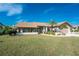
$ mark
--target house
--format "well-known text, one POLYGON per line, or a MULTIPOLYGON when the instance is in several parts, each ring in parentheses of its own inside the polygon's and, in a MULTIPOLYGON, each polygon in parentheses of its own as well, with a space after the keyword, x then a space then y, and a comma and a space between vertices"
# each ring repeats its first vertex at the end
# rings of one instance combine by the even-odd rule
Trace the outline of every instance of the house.
POLYGON ((62 22, 58 23, 54 25, 53 26, 53 30, 56 32, 60 32, 64 34, 68 34, 71 33, 71 29, 73 28, 72 25, 67 22, 62 22))
POLYGON ((25 34, 37 34, 44 33, 48 32, 49 28, 51 25, 47 23, 35 22, 21 22, 16 24, 17 29, 16 29, 18 33, 25 34))
POLYGON ((47 33, 49 31, 55 31, 55 33, 59 32, 62 33, 67 34, 71 33, 71 29, 73 29, 73 26, 67 22, 61 22, 54 25, 53 24, 53 28, 50 24, 46 23, 38 22, 19 22, 21 23, 17 23, 16 26, 17 29, 16 29, 18 33, 25 34, 34 34, 47 33))

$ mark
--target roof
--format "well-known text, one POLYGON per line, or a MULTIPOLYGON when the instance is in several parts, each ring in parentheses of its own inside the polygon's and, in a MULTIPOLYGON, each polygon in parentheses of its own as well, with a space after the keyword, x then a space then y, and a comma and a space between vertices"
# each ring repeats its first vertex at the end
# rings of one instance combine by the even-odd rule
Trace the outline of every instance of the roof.
POLYGON ((72 27, 72 25, 65 21, 66 22, 61 22, 54 25, 55 26, 60 26, 64 24, 67 24, 72 27))
POLYGON ((51 26, 47 23, 43 23, 39 22, 19 22, 21 23, 17 23, 16 26, 17 27, 33 27, 44 26, 51 26))

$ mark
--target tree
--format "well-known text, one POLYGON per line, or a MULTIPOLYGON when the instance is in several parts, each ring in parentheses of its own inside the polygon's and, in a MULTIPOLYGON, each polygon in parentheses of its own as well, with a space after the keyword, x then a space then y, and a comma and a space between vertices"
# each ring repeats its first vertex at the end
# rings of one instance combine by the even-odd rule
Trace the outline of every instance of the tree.
POLYGON ((8 34, 9 32, 10 30, 11 32, 12 28, 8 26, 5 26, 3 30, 4 30, 5 34, 8 34))
POLYGON ((54 20, 50 20, 50 23, 49 23, 52 27, 57 24, 54 20))

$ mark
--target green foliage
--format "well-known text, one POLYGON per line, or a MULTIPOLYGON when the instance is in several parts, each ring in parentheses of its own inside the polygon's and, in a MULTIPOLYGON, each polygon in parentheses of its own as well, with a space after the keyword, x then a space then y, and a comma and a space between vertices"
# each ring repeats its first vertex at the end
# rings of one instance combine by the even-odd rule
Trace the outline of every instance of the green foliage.
POLYGON ((79 32, 79 28, 76 29, 76 28, 72 29, 71 28, 71 32, 79 32))
POLYGON ((57 23, 55 21, 51 21, 51 22, 49 23, 53 25, 57 23))
POLYGON ((71 27, 70 31, 73 32, 74 31, 71 27))
POLYGON ((74 30, 74 32, 79 32, 78 28, 77 30, 74 30))
POLYGON ((6 35, 7 34, 9 33, 10 30, 11 32, 12 28, 8 26, 7 25, 4 29, 6 35))
POLYGON ((51 20, 49 24, 53 27, 53 25, 58 24, 53 20, 51 20))
POLYGON ((0 34, 8 34, 9 32, 10 30, 11 32, 12 28, 8 26, 2 26, 0 29, 0 34))
POLYGON ((48 31, 47 34, 50 34, 55 35, 55 32, 51 31, 48 31))

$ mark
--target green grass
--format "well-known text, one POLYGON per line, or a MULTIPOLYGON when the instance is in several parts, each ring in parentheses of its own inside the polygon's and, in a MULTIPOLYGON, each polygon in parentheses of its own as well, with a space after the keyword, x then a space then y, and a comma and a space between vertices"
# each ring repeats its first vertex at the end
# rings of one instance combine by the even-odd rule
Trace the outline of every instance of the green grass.
POLYGON ((64 55, 69 56, 74 56, 72 55, 76 56, 74 55, 78 56, 77 55, 79 56, 79 37, 52 37, 48 36, 34 35, 19 36, 14 36, 2 35, 4 36, 0 36, 0 55, 4 55, 5 57, 7 55, 12 56, 10 55, 15 56, 21 56, 19 55, 24 56, 24 55, 27 56, 60 56, 64 55))

